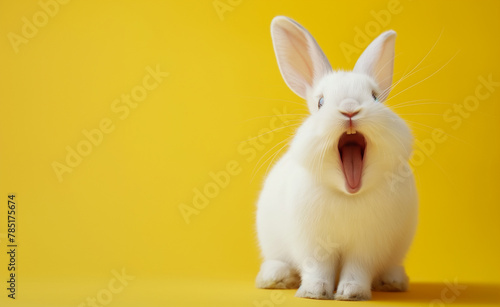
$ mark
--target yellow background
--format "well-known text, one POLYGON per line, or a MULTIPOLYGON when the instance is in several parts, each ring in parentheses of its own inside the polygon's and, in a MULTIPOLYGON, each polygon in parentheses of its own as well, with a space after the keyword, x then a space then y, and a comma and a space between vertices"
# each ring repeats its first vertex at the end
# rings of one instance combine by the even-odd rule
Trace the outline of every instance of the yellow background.
MULTIPOLYGON (((23 16, 29 20, 43 9, 36 1, 0 1, 0 198, 6 203, 0 207, 0 254, 1 306, 79 306, 106 289, 115 269, 136 277, 119 293, 114 294, 110 306, 253 306, 270 301, 273 292, 255 289, 252 283, 260 264, 254 229, 254 204, 273 153, 278 150, 307 110, 302 101, 285 86, 276 64, 269 31, 270 22, 275 15, 291 16, 310 30, 335 68, 352 69, 357 54, 348 59, 342 51, 341 44, 364 48, 355 42, 357 28, 372 39, 385 29, 397 30, 395 81, 414 68, 413 73, 396 86, 388 104, 411 125, 417 140, 430 142, 434 127, 446 132, 447 140, 430 149, 415 170, 421 202, 419 230, 405 264, 413 282, 408 293, 375 293, 371 304, 422 305, 441 302, 448 280, 468 287, 446 302, 455 305, 494 305, 499 302, 500 266, 500 206, 499 175, 500 90, 498 86, 455 126, 442 115, 475 95, 480 76, 500 82, 500 1, 398 1, 400 12, 389 14, 390 22, 381 27, 371 12, 388 11, 391 1, 302 1, 220 0, 232 8, 219 16, 211 1, 75 1, 59 5, 59 11, 15 52, 8 33, 22 34, 23 16), (7 195, 15 192, 18 205, 18 300, 6 300, 7 260, 6 245, 7 195), (96 129, 103 118, 109 118, 115 127, 88 156, 59 182, 52 165, 54 161, 64 163, 67 145, 74 149, 85 138, 81 131, 96 129), (142 84, 147 67, 158 67, 169 74, 123 121, 111 108, 113 102, 142 84), (193 193, 215 182, 209 174, 225 170, 229 162, 238 164, 238 173, 186 224, 178 205, 192 206, 193 193), (272 122, 285 117, 290 126, 269 132, 272 122), (275 111, 293 115, 276 117, 275 111)), ((277 306, 344 304, 293 298, 294 290, 275 292, 284 297, 277 306)))

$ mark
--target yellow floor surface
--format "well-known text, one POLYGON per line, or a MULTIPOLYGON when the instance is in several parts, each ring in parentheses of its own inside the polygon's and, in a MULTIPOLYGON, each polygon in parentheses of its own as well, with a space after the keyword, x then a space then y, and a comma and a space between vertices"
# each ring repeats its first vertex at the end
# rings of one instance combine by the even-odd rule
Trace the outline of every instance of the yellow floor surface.
POLYGON ((1 307, 6 301, 8 306, 38 307, 49 306, 53 307, 62 306, 214 306, 222 307, 228 306, 260 306, 264 307, 283 306, 437 306, 500 306, 500 284, 461 283, 457 286, 452 286, 453 280, 447 285, 445 281, 441 283, 435 282, 412 282, 409 291, 404 293, 390 293, 374 292, 372 300, 364 302, 321 301, 293 297, 297 290, 266 290, 256 289, 251 281, 200 279, 154 279, 142 280, 137 278, 130 281, 123 287, 110 285, 115 288, 121 288, 115 294, 110 291, 109 280, 80 281, 76 282, 64 281, 31 280, 21 283, 18 289, 18 297, 15 301, 11 300, 0 299, 1 307))

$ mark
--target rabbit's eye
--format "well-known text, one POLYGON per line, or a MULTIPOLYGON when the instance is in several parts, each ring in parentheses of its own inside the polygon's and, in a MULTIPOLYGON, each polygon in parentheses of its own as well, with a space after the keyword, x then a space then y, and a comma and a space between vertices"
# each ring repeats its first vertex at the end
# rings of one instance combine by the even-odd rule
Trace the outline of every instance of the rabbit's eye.
POLYGON ((321 97, 318 102, 318 109, 320 109, 323 105, 324 101, 324 97, 321 97))
POLYGON ((378 102, 378 99, 374 91, 372 91, 372 96, 374 100, 374 101, 378 102))

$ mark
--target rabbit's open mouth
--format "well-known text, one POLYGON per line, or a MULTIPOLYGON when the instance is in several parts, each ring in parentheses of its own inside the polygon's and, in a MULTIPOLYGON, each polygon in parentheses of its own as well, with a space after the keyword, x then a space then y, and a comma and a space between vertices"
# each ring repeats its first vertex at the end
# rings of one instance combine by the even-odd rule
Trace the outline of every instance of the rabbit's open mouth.
POLYGON ((357 132, 350 134, 346 132, 339 137, 338 148, 343 171, 346 182, 346 187, 349 193, 354 193, 360 190, 363 167, 363 162, 366 146, 366 142, 365 138, 361 133, 357 132))

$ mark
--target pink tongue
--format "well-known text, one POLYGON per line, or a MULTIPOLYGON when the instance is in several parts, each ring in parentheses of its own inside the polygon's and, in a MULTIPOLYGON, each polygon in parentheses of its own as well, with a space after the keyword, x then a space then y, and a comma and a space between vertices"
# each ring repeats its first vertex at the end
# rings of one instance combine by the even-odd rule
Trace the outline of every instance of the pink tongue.
POLYGON ((362 150, 360 146, 355 144, 348 144, 341 147, 342 155, 342 159, 345 177, 349 186, 354 189, 359 187, 361 179, 362 167, 362 157, 361 152, 362 150))

